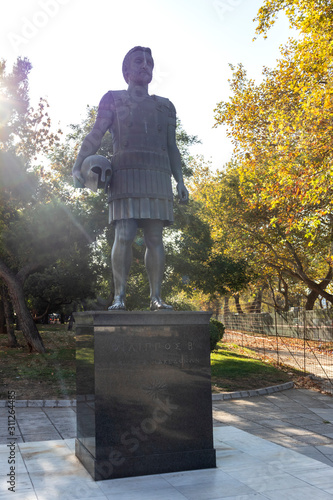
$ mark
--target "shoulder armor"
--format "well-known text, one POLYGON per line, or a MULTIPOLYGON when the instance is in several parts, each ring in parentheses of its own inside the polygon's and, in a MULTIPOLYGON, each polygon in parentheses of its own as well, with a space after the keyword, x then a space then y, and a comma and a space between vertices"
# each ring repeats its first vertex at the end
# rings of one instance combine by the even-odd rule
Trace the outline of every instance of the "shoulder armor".
POLYGON ((125 90, 119 90, 115 91, 109 91, 110 95, 111 94, 114 101, 119 100, 123 100, 127 98, 127 91, 125 90))

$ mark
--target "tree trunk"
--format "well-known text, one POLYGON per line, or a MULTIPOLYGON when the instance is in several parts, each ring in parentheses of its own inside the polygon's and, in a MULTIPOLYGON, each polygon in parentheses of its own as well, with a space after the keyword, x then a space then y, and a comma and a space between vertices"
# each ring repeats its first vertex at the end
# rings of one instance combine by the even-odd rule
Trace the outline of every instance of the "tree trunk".
POLYGON ((37 316, 37 314, 34 318, 34 321, 42 321, 40 322, 45 323, 44 319, 46 318, 44 317, 48 317, 48 312, 50 307, 50 303, 49 303, 46 308, 42 315, 37 316))
POLYGON ((5 281, 15 311, 18 317, 22 332, 29 347, 30 351, 34 350, 40 353, 45 353, 45 348, 35 323, 27 307, 25 300, 22 283, 6 265, 0 260, 0 277, 5 281))
POLYGON ((16 336, 14 330, 14 321, 12 309, 8 295, 7 291, 4 285, 3 284, 1 291, 3 299, 4 311, 5 315, 6 327, 8 338, 8 346, 12 348, 18 347, 18 344, 16 336))
POLYGON ((5 319, 4 304, 3 299, 1 296, 0 303, 0 334, 6 334, 6 326, 5 319))
POLYGON ((210 310, 214 311, 213 312, 213 316, 217 319, 218 317, 221 313, 221 303, 219 299, 212 299, 209 304, 210 310))
POLYGON ((237 292, 234 296, 235 303, 237 312, 239 314, 243 314, 243 311, 240 304, 239 298, 239 294, 237 292))
POLYGON ((320 294, 316 291, 314 291, 312 290, 307 296, 305 307, 306 310, 313 310, 314 304, 317 299, 319 295, 320 294))
MULTIPOLYGON (((333 294, 329 293, 325 290, 331 280, 333 276, 333 269, 330 265, 328 272, 326 276, 320 284, 308 277, 303 268, 302 262, 298 255, 296 250, 287 238, 286 240, 286 236, 281 230, 277 224, 277 228, 280 235, 283 237, 292 257, 294 260, 294 270, 288 267, 283 269, 284 273, 303 282, 310 290, 317 293, 327 300, 329 302, 333 305, 333 294)), ((270 265, 271 267, 280 271, 279 267, 271 262, 270 265)), ((333 216, 331 216, 331 229, 333 229, 333 216)), ((333 241, 331 244, 331 251, 333 247, 333 241)))
POLYGON ((283 310, 284 312, 288 312, 289 310, 289 286, 287 282, 280 276, 279 279, 279 293, 281 293, 283 295, 284 299, 284 305, 283 310))
POLYGON ((231 312, 229 308, 229 296, 226 295, 224 298, 224 315, 232 313, 231 312))
POLYGON ((263 289, 262 286, 256 294, 255 298, 252 303, 250 307, 250 312, 253 313, 261 313, 262 302, 263 294, 263 289))
MULTIPOLYGON (((318 290, 311 290, 311 291, 307 296, 307 300, 305 305, 305 309, 308 310, 313 310, 314 304, 317 299, 321 295, 318 290)), ((329 269, 326 276, 318 285, 323 292, 330 282, 331 281, 333 272, 332 267, 329 267, 329 269)))
POLYGON ((67 330, 68 328, 68 331, 71 331, 73 329, 73 325, 75 321, 74 318, 73 313, 72 313, 69 318, 68 326, 67 330))

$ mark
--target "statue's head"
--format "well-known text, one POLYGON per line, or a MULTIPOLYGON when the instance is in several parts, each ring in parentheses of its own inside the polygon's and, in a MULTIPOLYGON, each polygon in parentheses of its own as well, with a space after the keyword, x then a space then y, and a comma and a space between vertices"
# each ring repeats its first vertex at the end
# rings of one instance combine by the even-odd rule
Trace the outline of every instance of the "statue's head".
POLYGON ((154 66, 154 62, 152 56, 151 49, 146 47, 136 46, 129 51, 126 55, 123 61, 122 70, 125 81, 129 84, 129 73, 131 69, 131 62, 134 61, 135 57, 140 57, 140 54, 149 61, 150 65, 150 69, 151 75, 150 79, 148 83, 150 83, 152 76, 152 70, 154 66))

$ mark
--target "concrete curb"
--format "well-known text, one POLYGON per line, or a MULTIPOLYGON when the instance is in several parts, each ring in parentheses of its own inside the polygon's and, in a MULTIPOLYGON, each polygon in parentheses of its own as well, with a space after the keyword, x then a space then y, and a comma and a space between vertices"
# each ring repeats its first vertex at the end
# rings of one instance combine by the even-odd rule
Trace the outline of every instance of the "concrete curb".
MULTIPOLYGON (((33 407, 37 408, 46 407, 76 407, 76 399, 70 400, 15 400, 14 403, 15 408, 29 407, 33 407)), ((8 400, 0 400, 0 409, 8 406, 8 400)), ((13 400, 11 400, 9 405, 13 405, 13 400)))
POLYGON ((295 386, 293 381, 274 386, 252 390, 244 391, 239 391, 227 393, 212 394, 212 398, 213 402, 215 401, 237 399, 258 396, 267 395, 286 390, 291 389, 295 386))
MULTIPOLYGON (((215 401, 235 399, 266 395, 294 388, 294 382, 287 382, 287 383, 260 389, 244 391, 239 391, 227 393, 212 394, 212 400, 215 401)), ((41 407, 55 408, 53 407, 63 408, 67 407, 72 408, 77 406, 76 398, 69 400, 15 400, 15 408, 28 407, 43 408, 41 407)), ((0 400, 0 409, 8 406, 8 400, 0 400)))

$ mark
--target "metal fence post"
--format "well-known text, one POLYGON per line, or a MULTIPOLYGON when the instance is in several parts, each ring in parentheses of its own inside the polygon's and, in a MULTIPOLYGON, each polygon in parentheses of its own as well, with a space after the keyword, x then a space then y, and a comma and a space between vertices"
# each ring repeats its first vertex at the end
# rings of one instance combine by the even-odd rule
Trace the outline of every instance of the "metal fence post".
POLYGON ((304 307, 304 315, 303 322, 304 320, 303 330, 303 334, 304 352, 304 374, 306 371, 306 311, 304 307))
POLYGON ((278 335, 277 320, 277 316, 276 309, 274 310, 275 318, 275 329, 276 341, 277 357, 277 362, 279 365, 279 348, 278 335))

